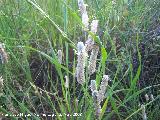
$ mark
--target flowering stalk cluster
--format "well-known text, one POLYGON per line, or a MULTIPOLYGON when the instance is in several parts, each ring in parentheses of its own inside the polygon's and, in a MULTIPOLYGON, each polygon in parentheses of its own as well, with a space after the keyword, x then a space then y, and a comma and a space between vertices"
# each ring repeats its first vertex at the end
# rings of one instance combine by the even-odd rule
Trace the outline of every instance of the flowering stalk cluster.
MULTIPOLYGON (((86 48, 87 53, 88 52, 92 50, 89 61, 88 71, 89 69, 89 75, 92 75, 96 70, 96 66, 97 58, 99 50, 99 46, 95 44, 94 45, 94 41, 91 35, 90 36, 89 34, 88 39, 85 44, 86 48)), ((91 24, 91 32, 95 34, 97 33, 98 24, 98 20, 93 20, 91 24)))
POLYGON ((90 88, 92 92, 92 95, 94 103, 95 113, 97 118, 99 118, 101 113, 101 105, 100 105, 103 100, 104 100, 105 96, 106 89, 108 85, 108 81, 109 79, 108 75, 104 75, 101 82, 99 92, 97 89, 96 85, 96 81, 95 80, 91 80, 91 83, 90 88))
MULTIPOLYGON (((78 83, 83 84, 85 80, 84 69, 85 71, 85 57, 88 56, 88 52, 90 52, 92 50, 89 61, 88 69, 89 73, 89 75, 92 75, 96 70, 96 63, 99 50, 99 46, 94 43, 93 36, 89 35, 88 34, 88 39, 85 43, 85 47, 82 42, 79 42, 77 46, 78 52, 78 62, 76 70, 76 75, 78 83), (79 46, 81 46, 80 50, 79 47, 79 46), (85 49, 82 49, 83 48, 85 49)), ((78 4, 79 8, 82 18, 82 22, 85 26, 85 29, 84 30, 88 29, 89 23, 88 15, 87 13, 86 6, 88 5, 84 4, 84 1, 82 0, 78 0, 78 4)), ((90 31, 94 34, 98 33, 97 32, 98 24, 98 20, 93 20, 91 24, 91 28, 90 31)))

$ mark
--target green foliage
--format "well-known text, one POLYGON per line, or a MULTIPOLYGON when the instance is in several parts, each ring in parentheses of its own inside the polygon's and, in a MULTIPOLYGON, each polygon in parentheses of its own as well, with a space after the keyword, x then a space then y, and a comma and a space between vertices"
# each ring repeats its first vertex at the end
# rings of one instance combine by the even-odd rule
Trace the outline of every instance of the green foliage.
MULTIPOLYGON (((90 89, 90 80, 95 78, 98 88, 99 86, 103 75, 105 74, 109 75, 110 79, 102 106, 102 112, 99 119, 105 120, 116 119, 128 120, 129 119, 136 119, 138 120, 142 118, 142 108, 138 105, 143 103, 146 107, 147 118, 151 120, 156 119, 160 119, 158 115, 159 111, 158 109, 160 105, 159 100, 159 77, 160 79, 159 63, 156 67, 156 71, 153 75, 150 75, 153 79, 149 82, 142 79, 145 72, 145 61, 152 58, 152 53, 157 55, 157 62, 160 55, 160 45, 158 35, 149 34, 158 28, 160 20, 159 15, 160 4, 159 0, 85 0, 90 21, 97 19, 99 20, 98 34, 96 35, 89 31, 83 32, 82 29, 83 25, 78 8, 77 0, 0 0, 0 42, 5 44, 5 49, 9 57, 9 62, 5 64, 0 64, 0 76, 2 76, 4 80, 3 94, 0 97, 0 119, 2 114, 8 114, 10 119, 17 119, 17 117, 9 115, 17 114, 13 112, 31 114, 34 119, 38 120, 43 119, 48 119, 42 114, 54 114, 53 119, 65 120, 70 119, 75 119, 79 120, 83 119, 92 120, 96 119, 92 95, 90 89), (77 83, 75 75, 77 62, 76 45, 79 41, 85 41, 88 34, 92 36, 95 42, 100 48, 99 55, 97 61, 97 70, 94 76, 88 76, 86 68, 86 83, 82 86, 77 83), (154 100, 146 101, 141 97, 146 93, 153 94, 155 98, 154 100), (63 55, 62 65, 58 62, 57 51, 62 49, 63 55), (66 74, 69 78, 69 88, 65 88, 66 74), (148 49, 142 50, 140 46, 143 42, 148 49), (73 117, 75 113, 82 114, 82 116, 73 117), (137 59, 136 66, 133 62, 135 57, 137 59), (67 114, 73 115, 68 117, 67 114), (63 114, 61 118, 60 114, 63 114)), ((26 119, 24 116, 22 119, 26 119)))

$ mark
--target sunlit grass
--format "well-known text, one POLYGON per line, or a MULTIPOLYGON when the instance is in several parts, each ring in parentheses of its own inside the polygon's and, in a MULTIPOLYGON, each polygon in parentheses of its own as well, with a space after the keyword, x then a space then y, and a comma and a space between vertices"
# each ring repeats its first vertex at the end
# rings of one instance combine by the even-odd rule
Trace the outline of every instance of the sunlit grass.
MULTIPOLYGON (((32 118, 39 120, 48 118, 42 114, 52 114, 57 115, 51 118, 53 119, 65 120, 70 119, 83 119, 92 120, 96 119, 92 95, 90 88, 90 80, 96 80, 97 86, 99 88, 103 75, 105 74, 109 75, 110 80, 106 92, 104 101, 101 103, 102 111, 99 119, 105 120, 116 119, 143 119, 141 104, 145 105, 148 119, 159 119, 159 83, 158 79, 160 78, 158 68, 154 75, 152 81, 148 82, 149 79, 143 82, 142 75, 145 71, 144 64, 152 53, 156 54, 158 61, 159 51, 159 38, 152 35, 148 38, 146 36, 156 29, 155 25, 159 26, 159 13, 160 3, 158 0, 154 1, 144 0, 85 0, 90 23, 95 19, 99 20, 98 34, 94 34, 89 30, 83 31, 82 28, 84 27, 76 0, 2 0, 0 3, 0 42, 5 44, 5 49, 9 57, 9 62, 4 64, 0 64, 1 75, 3 78, 4 82, 2 94, 0 97, 0 118, 7 114, 10 115, 9 119, 17 119, 17 117, 12 115, 20 113, 31 114, 32 118), (99 46, 100 50, 98 56, 95 75, 89 76, 88 73, 87 68, 85 68, 85 75, 86 81, 84 85, 79 84, 75 76, 77 63, 77 43, 81 41, 85 43, 88 34, 94 38, 95 43, 99 46), (153 94, 154 98, 147 102, 142 97, 147 93, 148 95, 153 94), (57 53, 58 50, 62 50, 63 54, 62 59, 62 64, 59 63, 57 53), (69 80, 69 88, 65 88, 66 76, 68 76, 69 80), (144 42, 147 49, 148 46, 148 49, 142 50, 140 46, 144 42), (72 116, 76 113, 82 113, 82 115, 78 117, 72 116), (136 67, 133 61, 134 57, 136 60, 136 67), (67 114, 73 115, 68 117, 67 114), (63 114, 63 116, 58 115, 63 114)), ((88 61, 84 64, 88 65, 88 61)), ((159 68, 159 64, 155 67, 159 68)))

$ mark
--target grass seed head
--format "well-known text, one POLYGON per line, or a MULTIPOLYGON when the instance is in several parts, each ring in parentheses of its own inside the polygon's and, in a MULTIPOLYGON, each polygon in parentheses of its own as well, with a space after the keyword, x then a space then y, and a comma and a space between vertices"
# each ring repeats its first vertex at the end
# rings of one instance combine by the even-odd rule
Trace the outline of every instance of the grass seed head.
POLYGON ((148 94, 145 94, 145 97, 146 101, 149 101, 149 97, 148 94))
POLYGON ((94 45, 94 49, 93 47, 90 57, 88 69, 89 73, 89 75, 92 75, 96 70, 96 66, 97 58, 99 50, 99 46, 94 45))
POLYGON ((65 87, 68 88, 69 88, 69 80, 68 76, 65 76, 65 87))
POLYGON ((0 88, 4 87, 3 86, 3 79, 1 75, 0 80, 0 88))
POLYGON ((57 54, 58 60, 61 65, 62 62, 62 50, 58 50, 57 54))
POLYGON ((86 56, 85 47, 83 43, 84 42, 78 42, 77 46, 78 52, 78 58, 77 63, 76 74, 77 80, 79 84, 83 84, 85 81, 85 76, 84 72, 85 66, 85 62, 86 56))
POLYGON ((98 20, 93 20, 91 24, 91 33, 92 31, 95 35, 97 32, 98 24, 98 20))
POLYGON ((84 28, 83 28, 85 32, 88 28, 89 24, 89 18, 87 13, 88 12, 82 14, 82 23, 84 24, 84 28))
POLYGON ((91 83, 90 88, 92 92, 96 90, 97 90, 96 81, 95 80, 91 80, 91 83))
POLYGON ((93 100, 95 112, 96 117, 99 118, 101 113, 101 106, 97 100, 98 95, 98 91, 96 90, 95 89, 92 93, 93 100))
POLYGON ((106 89, 108 85, 109 78, 108 75, 104 75, 101 82, 99 91, 98 92, 98 97, 97 98, 99 103, 101 103, 105 97, 106 89))
POLYGON ((5 45, 2 43, 0 43, 0 56, 2 61, 2 65, 3 64, 8 62, 8 55, 6 51, 5 50, 5 45))
POLYGON ((145 105, 142 104, 141 106, 142 110, 142 116, 143 120, 147 120, 147 117, 145 105))

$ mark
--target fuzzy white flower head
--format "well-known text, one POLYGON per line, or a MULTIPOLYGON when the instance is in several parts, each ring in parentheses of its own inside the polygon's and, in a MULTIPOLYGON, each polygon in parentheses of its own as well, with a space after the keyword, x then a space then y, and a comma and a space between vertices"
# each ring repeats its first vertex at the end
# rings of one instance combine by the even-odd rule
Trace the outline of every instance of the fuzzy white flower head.
POLYGON ((58 50, 57 54, 58 60, 61 65, 62 62, 62 50, 58 50))
POLYGON ((78 42, 77 47, 78 53, 83 52, 85 50, 85 46, 84 46, 83 42, 78 42))
POLYGON ((4 87, 3 86, 3 79, 1 75, 0 80, 0 88, 4 87))
POLYGON ((107 80, 108 81, 109 80, 109 76, 107 75, 103 75, 103 79, 107 80))
POLYGON ((69 80, 68 76, 65 76, 65 81, 66 79, 65 83, 65 87, 68 88, 69 88, 69 80))
POLYGON ((81 13, 82 14, 87 12, 86 9, 86 8, 88 5, 83 3, 85 2, 82 0, 78 0, 78 3, 79 9, 81 13))
POLYGON ((93 20, 91 24, 91 32, 96 33, 97 32, 98 24, 98 20, 93 20))
POLYGON ((84 30, 88 29, 89 23, 89 18, 87 12, 86 12, 82 14, 82 22, 84 25, 84 30))
POLYGON ((91 83, 90 88, 92 92, 95 90, 97 90, 96 81, 95 80, 91 80, 91 83))

